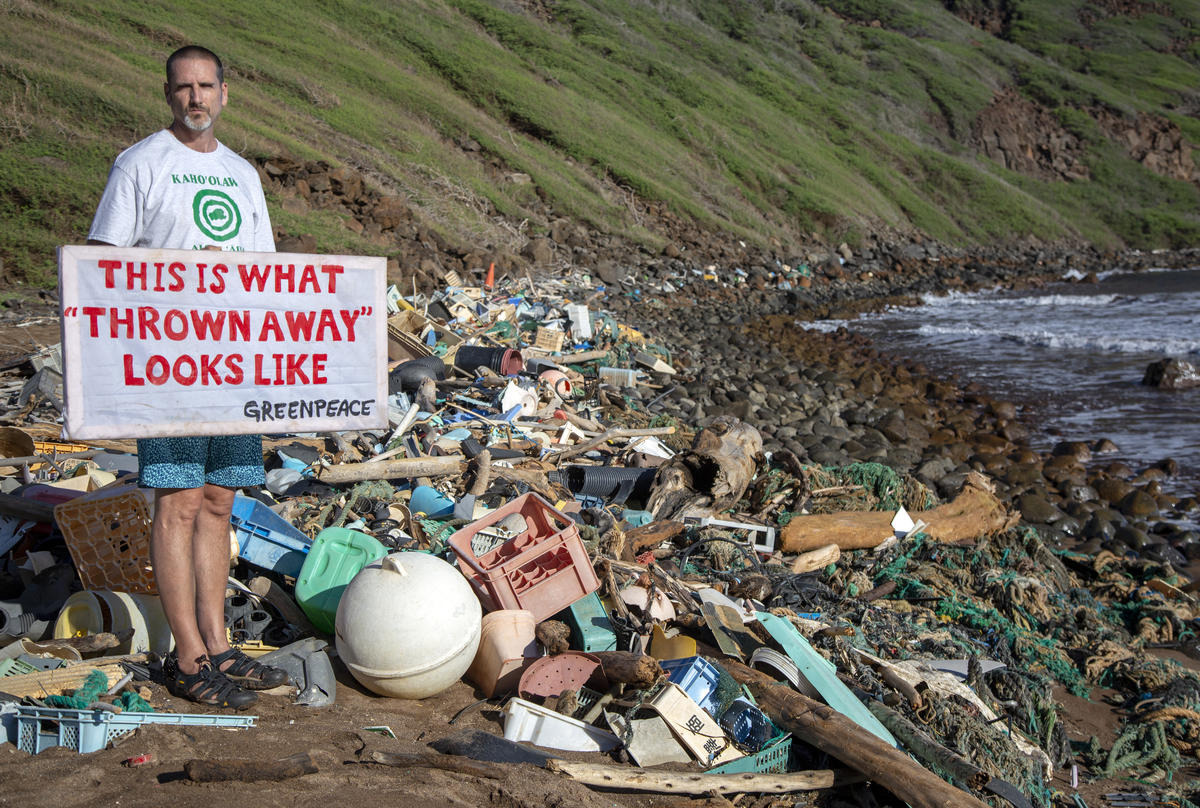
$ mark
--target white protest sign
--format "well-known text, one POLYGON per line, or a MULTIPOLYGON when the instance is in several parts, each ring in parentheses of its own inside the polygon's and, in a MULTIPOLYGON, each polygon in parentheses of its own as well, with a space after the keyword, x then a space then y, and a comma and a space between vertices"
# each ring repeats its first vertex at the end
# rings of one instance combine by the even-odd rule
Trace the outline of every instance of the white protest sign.
POLYGON ((331 431, 386 427, 387 359, 385 283, 386 259, 379 257, 147 249, 68 245, 58 250, 65 394, 65 435, 77 439, 331 431))

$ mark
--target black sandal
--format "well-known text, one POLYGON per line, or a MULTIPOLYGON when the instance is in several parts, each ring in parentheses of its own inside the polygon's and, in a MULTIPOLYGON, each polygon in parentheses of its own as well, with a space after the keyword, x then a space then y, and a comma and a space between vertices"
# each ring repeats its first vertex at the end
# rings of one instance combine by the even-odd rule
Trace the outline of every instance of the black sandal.
POLYGON ((252 690, 266 690, 288 683, 290 679, 289 674, 282 669, 265 665, 253 659, 237 648, 231 648, 226 651, 209 657, 213 666, 231 680, 242 687, 252 690), (232 659, 232 664, 221 671, 221 665, 232 659))
POLYGON ((242 688, 214 666, 208 658, 202 658, 199 670, 193 674, 182 673, 176 668, 170 680, 169 688, 173 695, 201 704, 212 706, 242 710, 254 704, 258 699, 257 695, 242 688))

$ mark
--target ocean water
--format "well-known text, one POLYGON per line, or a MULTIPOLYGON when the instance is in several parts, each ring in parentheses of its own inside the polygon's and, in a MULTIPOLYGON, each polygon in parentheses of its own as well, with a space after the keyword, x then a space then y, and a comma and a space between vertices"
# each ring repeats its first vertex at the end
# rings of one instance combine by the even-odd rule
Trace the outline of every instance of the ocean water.
POLYGON ((1200 366, 1200 269, 1102 273, 1099 284, 1061 282, 1036 290, 1001 290, 927 297, 919 306, 893 309, 847 321, 810 324, 825 330, 841 325, 872 337, 881 350, 915 358, 937 373, 980 383, 992 394, 1021 405, 1036 428, 1035 448, 1048 449, 1061 440, 1111 439, 1120 450, 1107 458, 1124 460, 1137 471, 1163 458, 1172 457, 1181 468, 1163 487, 1180 495, 1200 492, 1200 390, 1162 391, 1140 384, 1149 363, 1173 356, 1200 366))

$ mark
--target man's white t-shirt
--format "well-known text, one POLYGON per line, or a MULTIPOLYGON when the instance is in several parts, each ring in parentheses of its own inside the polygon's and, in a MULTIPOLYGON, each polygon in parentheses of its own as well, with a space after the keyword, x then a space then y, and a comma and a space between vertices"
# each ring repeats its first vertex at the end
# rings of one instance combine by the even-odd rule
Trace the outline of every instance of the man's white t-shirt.
POLYGON ((227 251, 275 252, 274 238, 259 177, 252 165, 219 142, 214 152, 200 153, 184 145, 166 128, 125 149, 115 161, 87 238, 116 246, 181 249, 201 249, 211 245, 227 251))

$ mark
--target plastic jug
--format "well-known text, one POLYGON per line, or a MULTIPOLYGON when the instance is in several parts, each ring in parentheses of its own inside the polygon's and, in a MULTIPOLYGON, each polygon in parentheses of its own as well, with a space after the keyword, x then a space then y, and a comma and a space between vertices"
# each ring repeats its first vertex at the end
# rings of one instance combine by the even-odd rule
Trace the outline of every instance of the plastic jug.
POLYGON ((313 542, 298 576, 295 589, 297 602, 316 628, 328 634, 333 634, 338 604, 346 587, 359 571, 371 563, 387 555, 387 550, 380 542, 370 535, 345 528, 331 527, 321 531, 313 542))

